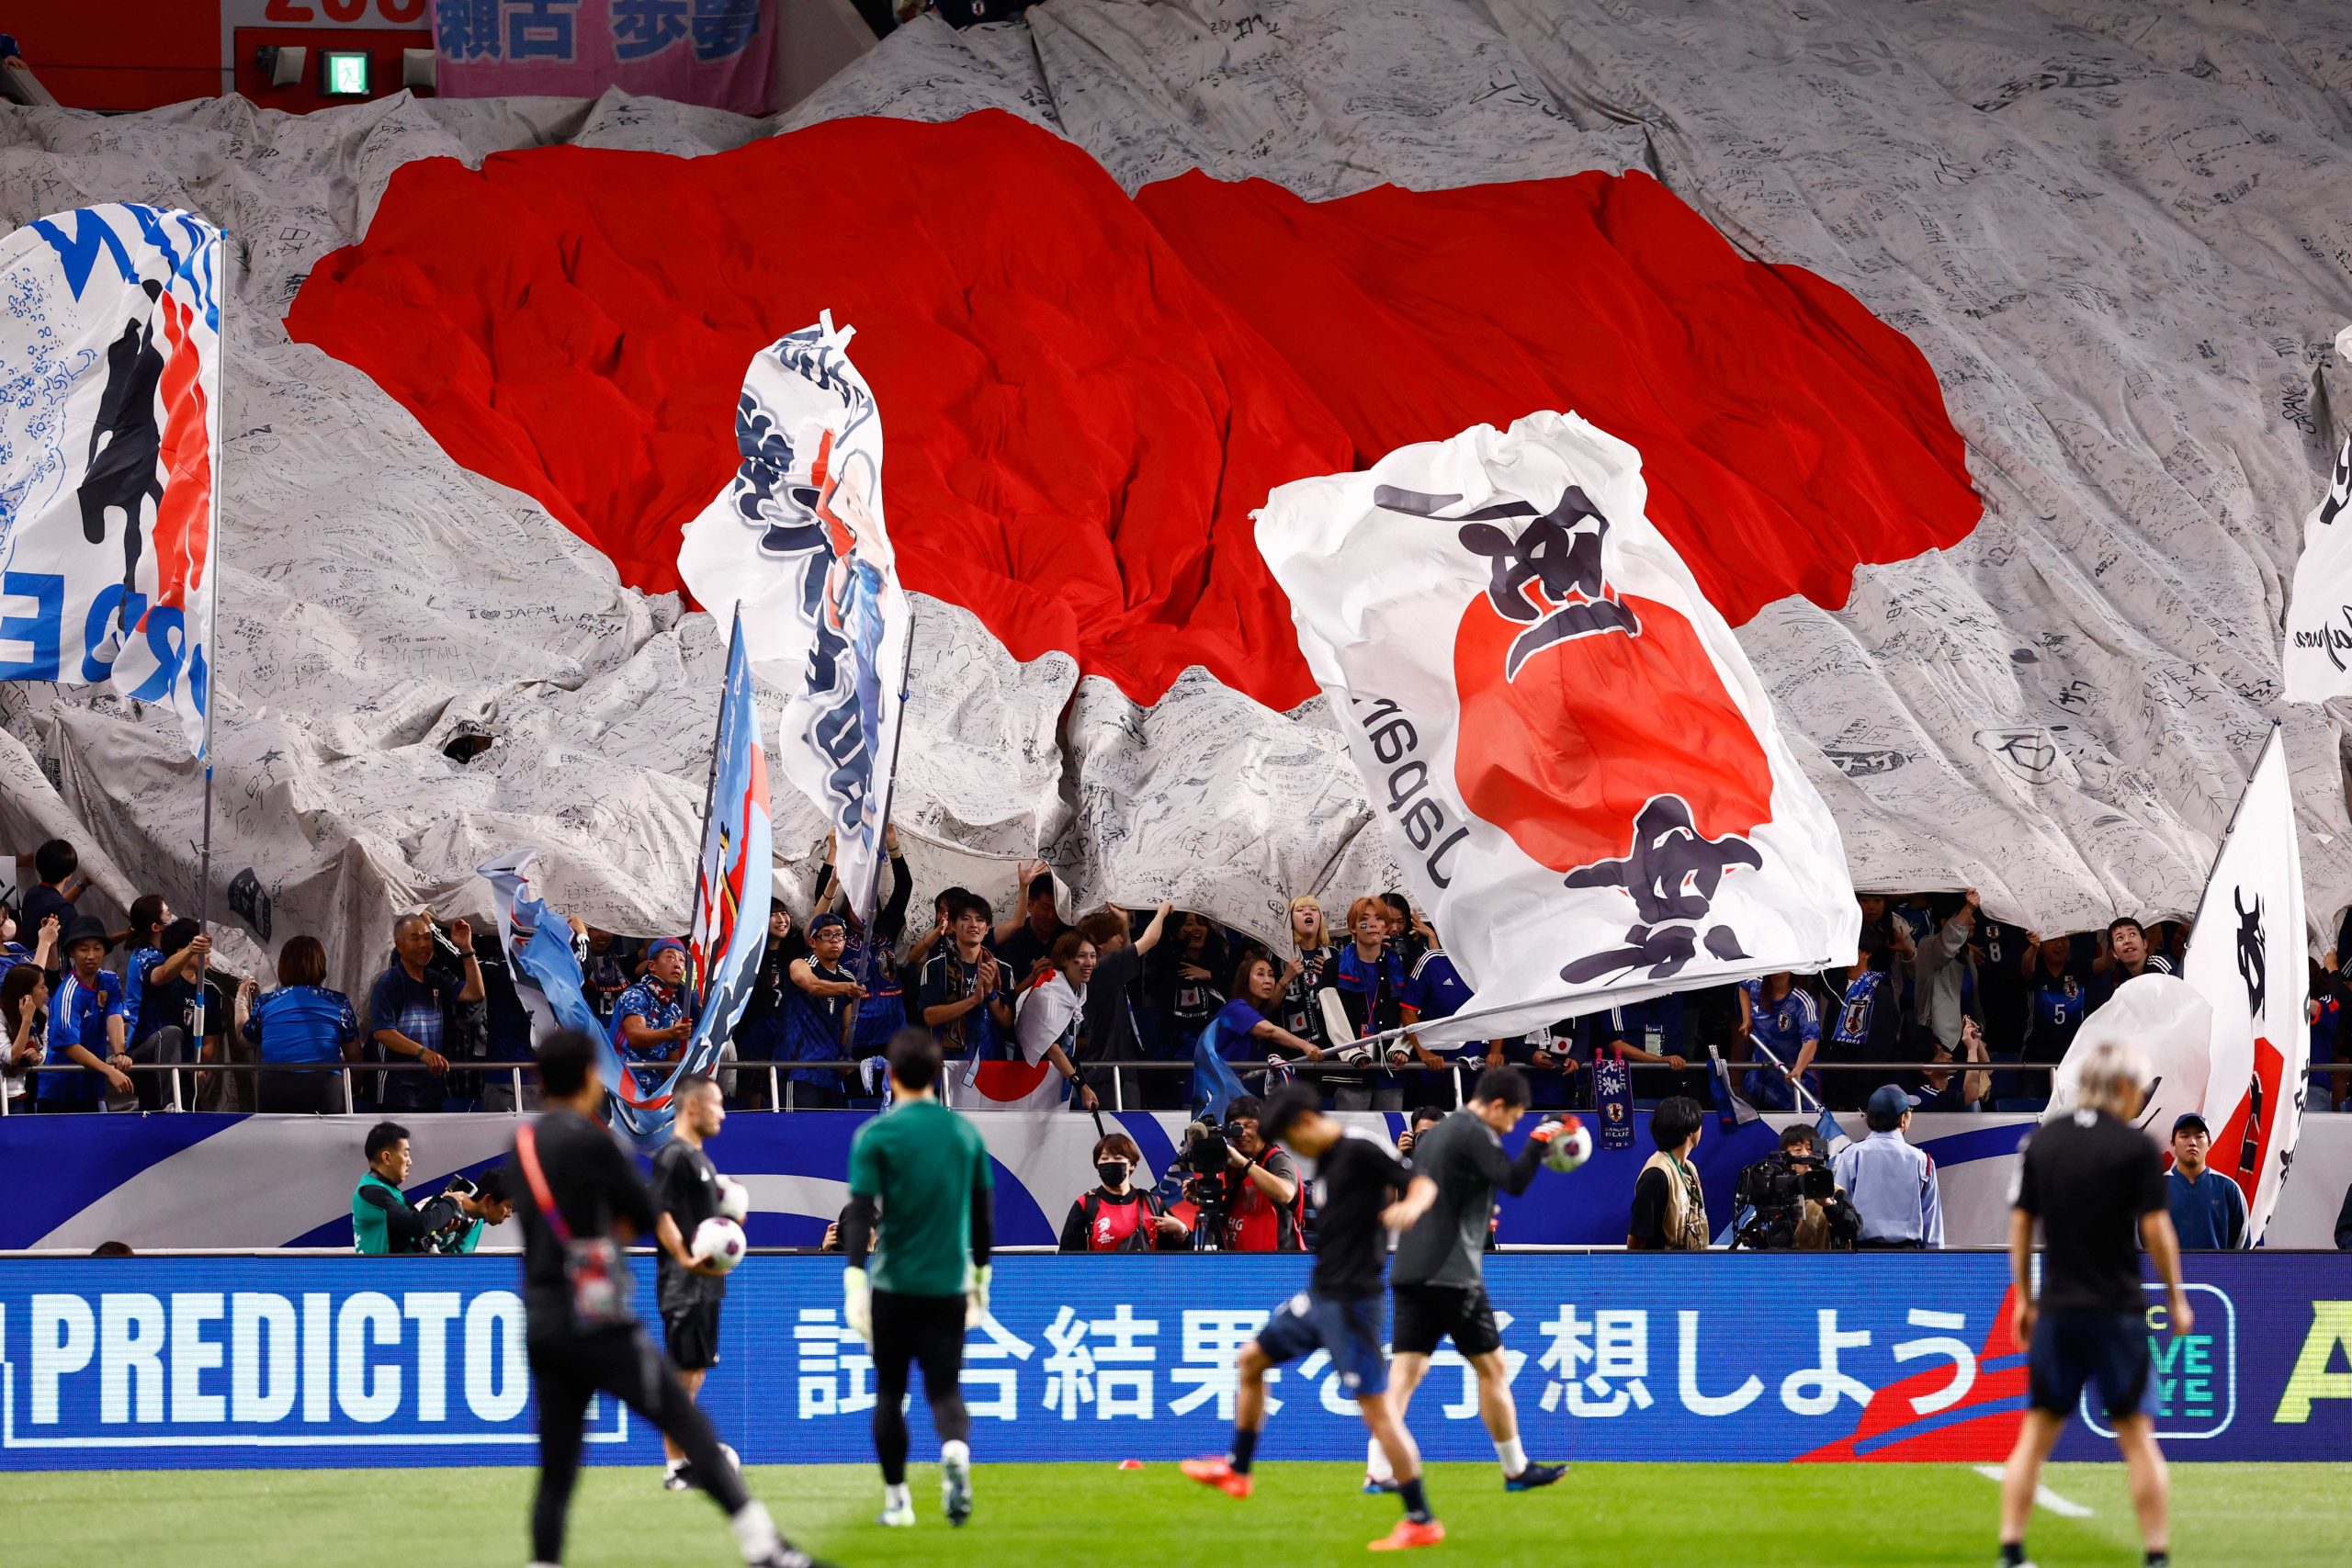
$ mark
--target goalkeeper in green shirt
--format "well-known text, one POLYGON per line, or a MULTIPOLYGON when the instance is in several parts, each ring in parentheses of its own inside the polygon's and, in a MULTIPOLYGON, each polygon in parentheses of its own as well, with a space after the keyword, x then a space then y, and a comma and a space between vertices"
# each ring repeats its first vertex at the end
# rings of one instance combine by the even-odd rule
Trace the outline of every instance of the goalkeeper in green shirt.
POLYGON ((968 1121, 941 1104, 935 1094, 944 1066, 940 1045, 928 1031, 910 1028, 897 1033, 887 1051, 893 1096, 890 1109, 858 1130, 849 1160, 850 1201, 843 1225, 845 1320, 872 1348, 876 1376, 873 1434, 886 1488, 883 1525, 906 1528, 915 1522, 904 1472, 910 1438, 903 1411, 910 1363, 919 1363, 941 1450, 943 1509, 952 1525, 962 1526, 972 1512, 968 1415, 959 1388, 966 1333, 987 1314, 992 1230, 991 1168, 982 1139, 968 1121))

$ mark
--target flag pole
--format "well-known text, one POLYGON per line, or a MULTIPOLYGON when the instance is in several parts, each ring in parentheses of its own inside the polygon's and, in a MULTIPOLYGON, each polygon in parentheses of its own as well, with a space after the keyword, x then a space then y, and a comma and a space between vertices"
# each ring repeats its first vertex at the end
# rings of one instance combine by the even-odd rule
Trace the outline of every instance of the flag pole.
MULTIPOLYGON (((906 606, 906 629, 900 664, 899 705, 894 719, 890 753, 890 770, 882 781, 877 820, 887 831, 895 794, 895 775, 910 693, 910 671, 915 628, 915 609, 913 602, 901 586, 900 596, 906 606)), ((854 899, 852 906, 858 913, 861 923, 869 925, 879 905, 879 882, 882 860, 877 854, 864 895, 862 909, 854 899)))
MULTIPOLYGON (((690 895, 690 903, 701 890, 703 868, 701 856, 709 836, 716 802, 717 775, 720 763, 720 748, 728 715, 728 697, 736 649, 741 637, 740 601, 733 611, 718 717, 715 723, 710 765, 707 783, 706 804, 696 841, 695 874, 690 895)), ((698 1018, 704 998, 703 973, 690 964, 689 1013, 698 1018)), ((690 909, 689 938, 693 933, 693 924, 702 919, 700 908, 690 909)))
MULTIPOLYGON (((215 292, 221 318, 218 336, 220 371, 219 395, 211 411, 217 430, 211 441, 213 469, 204 573, 207 611, 204 639, 198 649, 206 660, 201 739, 203 770, 199 861, 195 916, 199 934, 208 935, 214 793, 213 719, 219 682, 215 630, 219 600, 218 555, 226 479, 225 442, 228 388, 231 256, 229 233, 220 231, 215 292)), ((198 968, 191 1020, 194 1045, 199 1062, 206 1035, 209 961, 198 968)), ((224 1043, 223 1063, 230 1055, 224 1043)))

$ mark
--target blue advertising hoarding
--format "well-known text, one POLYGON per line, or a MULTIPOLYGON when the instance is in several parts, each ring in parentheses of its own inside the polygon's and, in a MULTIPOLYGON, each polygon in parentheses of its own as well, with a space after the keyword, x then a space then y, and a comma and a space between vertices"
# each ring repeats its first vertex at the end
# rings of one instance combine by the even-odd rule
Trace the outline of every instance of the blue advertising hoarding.
MULTIPOLYGON (((0 1469, 528 1463, 534 1428, 514 1259, 263 1257, 0 1260, 0 1469)), ((1544 1254, 1494 1257, 1487 1270, 1531 1453, 1581 1460, 1999 1460, 2025 1400, 2024 1362, 2007 1338, 2006 1259, 1987 1254, 1658 1256, 1544 1254)), ((981 1458, 1034 1461, 1164 1460, 1222 1449, 1232 1415, 1234 1351, 1306 1277, 1306 1258, 1191 1255, 1001 1258, 990 1318, 969 1335, 965 1384, 981 1458)), ((2332 1254, 2193 1258, 2194 1334, 2170 1337, 2152 1292, 2153 1412, 2176 1460, 2339 1459, 2352 1449, 2352 1260, 2332 1254)), ((838 1258, 761 1255, 730 1277, 719 1364, 701 1395, 723 1435, 752 1462, 836 1461, 865 1456, 874 1387, 866 1348, 842 1325, 838 1258)), ((1327 1362, 1313 1359, 1281 1371, 1263 1452, 1270 1458, 1350 1459, 1363 1452, 1363 1427, 1327 1362)), ((1431 1458, 1476 1460, 1489 1453, 1467 1367, 1445 1352, 1414 1402, 1409 1424, 1431 1458)), ((591 1415, 593 1459, 654 1464, 659 1441, 638 1416, 605 1400, 591 1415)), ((2109 1452, 2093 1427, 2076 1423, 2059 1450, 2066 1458, 2109 1452)), ((929 1436, 916 1400, 917 1452, 929 1436)))

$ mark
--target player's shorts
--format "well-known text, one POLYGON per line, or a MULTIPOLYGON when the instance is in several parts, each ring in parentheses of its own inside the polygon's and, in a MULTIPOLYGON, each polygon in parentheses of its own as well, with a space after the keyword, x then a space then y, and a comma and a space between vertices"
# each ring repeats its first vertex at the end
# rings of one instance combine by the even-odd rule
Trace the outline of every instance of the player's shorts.
POLYGON ((687 1371, 705 1371, 716 1365, 719 1359, 718 1348, 720 1301, 707 1300, 662 1312, 667 1359, 678 1370, 687 1371))
POLYGON ((2152 1370, 2146 1325, 2143 1314, 2045 1313, 2037 1320, 2030 1348, 2030 1402, 2033 1408, 2064 1416, 2073 1413, 2086 1383, 2097 1388, 2110 1425, 2139 1412, 2152 1370))
POLYGON ((1461 1286, 1397 1283, 1394 1287, 1396 1307, 1392 1345, 1397 1354, 1432 1355, 1445 1338, 1451 1337, 1457 1351, 1465 1357, 1484 1355, 1500 1348, 1501 1342, 1491 1304, 1483 1285, 1461 1286))
POLYGON ((1303 1291, 1278 1307, 1256 1339, 1260 1349, 1277 1364, 1303 1358, 1320 1348, 1329 1352, 1346 1395, 1352 1398, 1382 1393, 1387 1386, 1387 1368, 1383 1348, 1383 1299, 1377 1295, 1354 1299, 1332 1298, 1303 1291))

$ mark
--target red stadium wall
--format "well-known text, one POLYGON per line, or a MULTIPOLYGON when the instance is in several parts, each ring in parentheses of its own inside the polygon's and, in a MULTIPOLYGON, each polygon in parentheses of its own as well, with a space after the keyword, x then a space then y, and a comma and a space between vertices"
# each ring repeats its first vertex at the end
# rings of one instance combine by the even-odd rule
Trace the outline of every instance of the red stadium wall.
POLYGON ((13 33, 40 82, 66 107, 107 110, 145 109, 219 94, 230 85, 264 107, 300 113, 333 102, 319 94, 318 49, 365 50, 369 53, 372 96, 399 92, 401 50, 431 47, 429 0, 35 0, 0 6, 0 31, 13 33), (254 56, 265 45, 308 47, 313 51, 301 85, 270 88, 254 56))
POLYGON ((35 0, 0 6, 0 30, 14 34, 33 71, 62 105, 92 109, 142 109, 220 93, 221 83, 220 0, 35 0))

